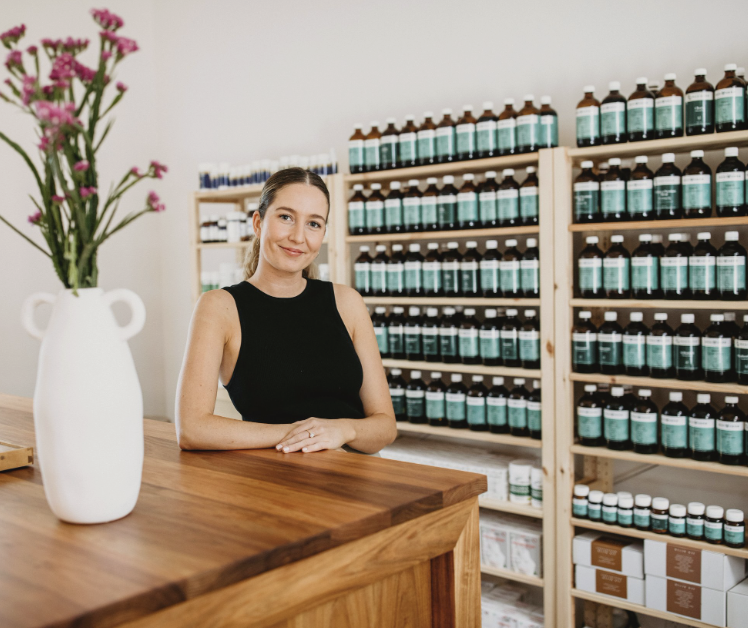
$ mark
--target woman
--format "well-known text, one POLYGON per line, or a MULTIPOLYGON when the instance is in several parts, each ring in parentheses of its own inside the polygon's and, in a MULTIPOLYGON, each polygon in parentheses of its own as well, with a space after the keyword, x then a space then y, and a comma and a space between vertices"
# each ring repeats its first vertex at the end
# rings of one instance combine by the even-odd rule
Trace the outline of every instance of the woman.
POLYGON ((394 412, 371 320, 361 296, 353 288, 317 279, 313 263, 322 245, 330 210, 329 192, 319 176, 305 169, 291 168, 279 171, 266 182, 252 224, 255 235, 245 262, 245 280, 239 284, 202 294, 193 313, 188 342, 177 389, 176 427, 180 449, 223 450, 275 447, 284 453, 338 449, 373 454, 395 440, 397 430, 394 412), (243 422, 214 415, 218 374, 243 422))

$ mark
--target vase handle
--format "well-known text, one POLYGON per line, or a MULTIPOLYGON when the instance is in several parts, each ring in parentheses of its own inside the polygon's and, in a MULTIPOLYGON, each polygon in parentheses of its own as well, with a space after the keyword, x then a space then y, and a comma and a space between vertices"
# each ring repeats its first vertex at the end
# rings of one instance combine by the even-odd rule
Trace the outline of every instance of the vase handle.
POLYGON ((37 306, 42 303, 47 303, 54 305, 56 298, 54 294, 38 292, 33 294, 26 298, 22 306, 21 313, 21 321, 24 328, 31 336, 41 341, 44 337, 46 330, 42 330, 38 328, 34 321, 34 313, 37 306))
POLYGON ((110 291, 103 295, 102 300, 106 306, 111 306, 113 302, 122 301, 126 302, 130 307, 132 314, 131 320, 126 326, 118 327, 118 331, 119 339, 123 341, 127 340, 141 331, 145 323, 146 311, 142 300, 137 294, 127 289, 116 289, 110 291))

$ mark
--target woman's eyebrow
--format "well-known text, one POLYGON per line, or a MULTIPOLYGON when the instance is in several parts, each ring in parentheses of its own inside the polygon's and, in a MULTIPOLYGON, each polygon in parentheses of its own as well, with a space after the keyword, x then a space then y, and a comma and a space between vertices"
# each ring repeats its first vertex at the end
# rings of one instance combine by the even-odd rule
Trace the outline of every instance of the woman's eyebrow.
MULTIPOLYGON (((298 213, 295 209, 288 207, 282 206, 277 208, 276 207, 276 211, 284 210, 289 211, 295 214, 298 213)), ((326 220, 324 217, 318 214, 313 214, 309 217, 320 219, 324 221, 326 220)))

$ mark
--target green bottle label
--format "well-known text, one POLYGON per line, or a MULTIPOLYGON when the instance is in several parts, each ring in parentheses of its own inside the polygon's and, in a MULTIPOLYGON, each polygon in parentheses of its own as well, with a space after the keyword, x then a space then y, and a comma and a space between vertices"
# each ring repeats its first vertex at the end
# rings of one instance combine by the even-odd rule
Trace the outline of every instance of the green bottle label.
POLYGON ((665 370, 671 368, 673 364, 672 357, 672 352, 673 340, 672 336, 659 336, 651 335, 647 337, 647 363, 650 369, 660 369, 665 370))
POLYGON ((714 451, 715 447, 715 420, 711 418, 700 418, 691 416, 689 420, 689 440, 691 449, 695 451, 706 452, 714 451))
POLYGON ((603 181, 600 185, 601 193, 601 208, 604 216, 615 214, 625 215, 626 211, 626 181, 603 181))
POLYGON ((403 226, 403 212, 401 199, 388 199, 384 201, 385 209, 385 223, 387 227, 398 226, 403 226))
POLYGON ((456 357, 458 354, 458 334, 457 329, 451 328, 447 328, 445 329, 440 329, 440 333, 439 337, 440 341, 440 351, 442 356, 447 357, 456 357))
POLYGON ((684 291, 688 286, 688 270, 689 258, 682 256, 678 257, 664 257, 660 258, 661 270, 661 278, 662 288, 664 292, 678 293, 684 291))
POLYGON ((723 538, 723 526, 722 522, 713 522, 705 521, 705 536, 706 540, 714 540, 721 541, 723 538))
POLYGON ((398 293, 403 291, 405 287, 404 270, 404 265, 401 263, 387 264, 387 287, 388 291, 398 293))
POLYGON ((661 414, 661 430, 662 446, 666 448, 675 449, 686 449, 688 446, 688 432, 687 417, 683 416, 673 416, 661 414))
POLYGON ((417 354, 421 353, 421 336, 419 327, 406 327, 404 336, 405 338, 405 352, 409 355, 417 354))
POLYGON ((474 192, 466 192, 457 194, 457 218, 459 222, 468 221, 478 221, 478 203, 477 194, 474 192))
POLYGON ((717 434, 717 451, 727 455, 740 456, 744 453, 744 427, 745 423, 742 421, 736 421, 738 422, 717 420, 716 424, 717 434))
POLYGON ((400 416, 406 414, 405 405, 405 389, 394 389, 390 388, 390 392, 391 398, 393 404, 393 408, 395 415, 400 416))
POLYGON ((729 523, 725 523, 724 528, 724 541, 732 545, 737 545, 742 547, 745 543, 745 528, 744 524, 740 525, 732 525, 729 523))
POLYGON ((591 291, 596 292, 602 289, 602 274, 603 260, 599 258, 581 258, 578 260, 579 268, 579 286, 582 291, 591 291))
POLYGON ((694 255, 689 258, 689 283, 691 290, 697 290, 701 291, 714 290, 716 286, 716 259, 713 255, 707 256, 700 256, 694 255))
POLYGON ((538 432, 542 431, 542 422, 541 403, 536 401, 527 401, 527 417, 529 429, 534 432, 538 432))
POLYGON ((588 515, 589 519, 593 521, 597 521, 601 520, 602 514, 602 508, 600 503, 594 503, 590 502, 588 505, 588 515))
POLYGON ((687 175, 682 177, 682 194, 683 206, 685 210, 707 208, 711 208, 711 176, 708 174, 699 174, 695 175, 687 175))
POLYGON ((686 529, 685 518, 669 517, 669 523, 668 530, 671 535, 677 535, 681 536, 686 534, 686 529))
POLYGON ((629 289, 629 280, 630 272, 629 270, 630 262, 629 258, 618 257, 614 258, 605 258, 603 261, 603 285, 605 290, 624 291, 629 289))
POLYGON ((593 140, 600 138, 600 108, 596 106, 576 108, 576 136, 577 140, 593 140))
POLYGON ((612 102, 602 104, 600 108, 601 114, 601 134, 603 137, 620 135, 626 132, 626 102, 612 102))
POLYGON ((587 518, 588 514, 588 503, 587 498, 581 499, 573 498, 572 513, 574 518, 587 518))
POLYGON ((404 265, 405 267, 405 290, 418 290, 423 288, 422 277, 422 262, 418 261, 406 261, 404 265))
POLYGON ((647 97, 628 101, 627 112, 627 127, 629 133, 645 132, 649 133, 654 130, 654 100, 647 97))
POLYGON ((657 413, 647 413, 631 412, 631 434, 633 443, 641 445, 650 445, 657 444, 658 440, 658 417, 657 413))
POLYGON ((414 131, 407 133, 402 133, 399 135, 398 150, 398 159, 399 163, 404 164, 410 163, 417 159, 417 135, 414 131))
POLYGON ((455 153, 455 136, 454 127, 443 127, 436 129, 436 153, 437 157, 452 157, 455 153))
POLYGON ((354 284, 356 289, 360 292, 368 292, 371 288, 371 284, 370 263, 367 262, 363 263, 359 262, 354 264, 354 284))
POLYGON ((500 277, 502 290, 505 294, 505 296, 511 293, 518 293, 521 289, 521 285, 520 281, 521 277, 521 266, 519 260, 512 260, 508 261, 500 261, 500 277))
POLYGON ((479 329, 459 329, 459 355, 462 357, 475 357, 479 356, 479 329))
POLYGON ((500 332, 497 328, 492 330, 480 330, 479 336, 480 338, 480 354, 483 359, 496 359, 501 357, 500 350, 500 332))
POLYGON ((617 521, 618 525, 630 527, 633 523, 633 510, 629 509, 620 509, 619 507, 617 515, 617 521))
POLYGON ((589 332, 584 333, 574 333, 572 339, 572 361, 574 365, 592 365, 596 363, 597 351, 596 334, 589 332))
POLYGON ((731 370, 731 350, 732 338, 702 337, 702 368, 706 371, 718 373, 725 373, 731 370))
POLYGON ((713 99, 714 95, 712 91, 701 91, 686 94, 686 128, 700 127, 707 127, 713 123, 714 118, 713 99))
POLYGON ((520 281, 522 289, 526 293, 530 292, 535 293, 539 293, 539 260, 535 259, 528 260, 522 260, 520 263, 521 272, 520 281))
POLYGON ((348 142, 349 158, 349 165, 352 169, 356 167, 360 167, 364 165, 364 140, 351 140, 348 142))
POLYGON ((539 331, 519 331, 519 352, 520 360, 525 361, 536 361, 540 360, 540 342, 539 331))
POLYGON ((389 343, 388 336, 388 331, 387 327, 374 326, 375 335, 380 353, 384 354, 388 352, 389 343))
POLYGON ((604 426, 604 433, 605 439, 609 441, 620 442, 626 441, 630 439, 630 420, 629 411, 625 410, 612 410, 607 408, 603 410, 604 426))
POLYGON ((422 338, 423 352, 425 356, 439 356, 439 337, 437 328, 422 328, 422 338))
POLYGON ((457 202, 456 195, 451 194, 438 197, 437 214, 438 223, 440 227, 456 222, 457 202))
POLYGON ((606 366, 619 366, 622 362, 622 334, 610 334, 598 333, 597 337, 599 364, 606 366))
POLYGON ((722 292, 738 292, 746 289, 746 256, 719 256, 717 259, 717 282, 718 290, 722 292))
POLYGON ((486 425, 487 422, 486 417, 486 409, 485 398, 479 397, 473 397, 467 396, 467 422, 471 425, 486 425))
POLYGON ((435 131, 431 128, 426 130, 418 131, 417 136, 417 152, 419 159, 433 159, 436 155, 435 131))
POLYGON ((364 201, 361 201, 348 202, 348 218, 349 228, 361 228, 365 227, 364 201))
POLYGON ((421 199, 419 198, 410 197, 403 199, 403 214, 404 224, 408 227, 417 226, 422 224, 421 205, 421 199))
POLYGON ((390 353, 395 354, 404 352, 404 333, 402 325, 391 325, 388 329, 389 345, 390 353))
POLYGON ((536 114, 522 115, 516 119, 517 139, 518 148, 525 149, 538 147, 540 135, 540 117, 536 114))
POLYGON ((480 287, 479 282, 479 263, 476 261, 464 261, 460 263, 460 285, 463 292, 467 294, 477 293, 480 287))
POLYGON ((515 399, 509 398, 507 402, 508 412, 508 423, 511 428, 523 429, 528 427, 527 410, 527 401, 524 399, 515 399))
POLYGON ((646 337, 643 335, 631 335, 623 334, 623 365, 630 368, 643 368, 646 364, 646 337))
POLYGON ((366 201, 365 206, 366 225, 370 228, 377 228, 384 227, 384 202, 380 200, 376 200, 374 201, 366 201))
POLYGON ((628 210, 629 214, 634 215, 653 211, 653 179, 643 179, 641 180, 632 180, 627 182, 627 196, 628 210))
POLYGON ((371 264, 370 271, 371 283, 371 287, 374 292, 383 292, 386 288, 387 274, 386 276, 387 266, 383 263, 371 264))
POLYGON ((734 341, 736 356, 736 370, 738 374, 748 374, 748 340, 736 339, 734 341))
POLYGON ((651 517, 652 531, 667 531, 668 527, 668 514, 659 515, 661 514, 652 514, 651 517))
POLYGON ((642 508, 644 509, 634 509, 634 524, 637 528, 646 529, 650 528, 651 522, 651 510, 642 508))
POLYGON ((659 287, 659 258, 655 257, 634 257, 631 259, 632 269, 632 286, 633 290, 650 291, 656 291, 659 287))
POLYGON ((520 215, 524 218, 533 218, 539 216, 539 188, 534 186, 529 186, 520 188, 520 215))
POLYGON ((466 397, 464 393, 446 393, 446 409, 447 419, 451 421, 461 421, 466 420, 466 406, 465 399, 466 397))
POLYGON ((679 209, 681 205, 681 176, 662 176, 654 178, 654 207, 655 213, 679 209))
POLYGON ((477 122, 476 129, 476 133, 477 147, 479 152, 484 152, 495 151, 497 147, 497 122, 494 120, 490 120, 486 121, 477 122))
POLYGON ((738 171, 736 172, 719 172, 715 175, 716 189, 716 203, 717 207, 741 207, 745 202, 745 172, 738 171))
POLYGON ((441 267, 441 263, 437 261, 432 261, 430 262, 424 262, 422 266, 423 274, 423 281, 424 289, 436 292, 441 291, 441 282, 442 276, 441 267))
POLYGON ((704 534, 704 519, 695 519, 690 517, 686 519, 686 533, 688 537, 695 538, 703 538, 704 534))
POLYGON ((550 114, 548 115, 541 115, 541 134, 540 143, 541 147, 557 147, 559 143, 558 116, 550 114))
POLYGON ((467 123, 465 124, 461 124, 456 127, 456 134, 457 154, 471 153, 476 150, 476 125, 472 123, 467 123))
POLYGON ((519 190, 515 189, 506 189, 497 191, 498 210, 499 220, 502 221, 514 220, 519 218, 519 190))
POLYGON ((397 159, 397 145, 398 137, 394 134, 389 136, 383 136, 380 142, 380 159, 383 164, 389 164, 396 163, 397 159))
POLYGON ((448 295, 459 291, 459 285, 460 287, 459 279, 460 263, 456 261, 446 261, 442 263, 442 283, 445 291, 448 295))
POLYGON ((490 292, 497 292, 501 290, 500 277, 500 264, 499 260, 483 260, 479 263, 480 271, 480 278, 481 288, 490 292))
POLYGON ((480 219, 484 224, 498 219, 498 207, 496 191, 489 191, 479 193, 479 213, 480 219))
POLYGON ((426 391, 426 415, 427 419, 442 419, 446 417, 445 398, 445 392, 434 392, 426 391))
POLYGON ((437 199, 434 195, 429 197, 422 197, 421 202, 422 224, 429 225, 438 224, 437 199))
POLYGON ((574 184, 574 208, 575 216, 581 217, 598 213, 600 190, 600 183, 595 181, 588 181, 586 182, 578 182, 574 184))
POLYGON ((508 424, 507 413, 507 399, 504 397, 489 397, 486 399, 487 403, 487 421, 489 425, 498 426, 505 426, 508 424))
POLYGON ((514 118, 505 120, 500 120, 497 122, 498 146, 500 151, 509 151, 517 149, 516 130, 516 122, 514 118))
POLYGON ((695 371, 699 369, 701 361, 700 348, 701 339, 697 337, 676 336, 673 338, 674 350, 673 348, 675 366, 677 371, 695 371))
POLYGON ((728 87, 729 88, 720 89, 715 92, 715 118, 716 124, 735 124, 742 123, 745 119, 745 87, 738 86, 728 87))
POLYGON ((406 413, 409 419, 425 417, 425 395, 424 391, 406 390, 406 413))
POLYGON ((656 129, 664 131, 677 131, 683 129, 683 98, 679 96, 658 97, 655 102, 655 115, 656 129))
POLYGON ((501 354, 504 360, 515 360, 519 359, 518 348, 518 335, 517 330, 501 330, 501 354))
POLYGON ((368 168, 373 169, 379 169, 381 165, 380 156, 380 139, 368 139, 364 141, 365 163, 368 168))

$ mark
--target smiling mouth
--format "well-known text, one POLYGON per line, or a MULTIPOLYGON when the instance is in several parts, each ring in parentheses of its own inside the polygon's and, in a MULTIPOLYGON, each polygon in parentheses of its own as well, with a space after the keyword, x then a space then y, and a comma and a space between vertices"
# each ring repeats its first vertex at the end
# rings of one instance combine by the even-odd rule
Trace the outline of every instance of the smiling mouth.
POLYGON ((304 252, 297 249, 294 249, 286 247, 281 246, 280 248, 284 249, 287 252, 293 255, 299 255, 303 253, 304 252))

